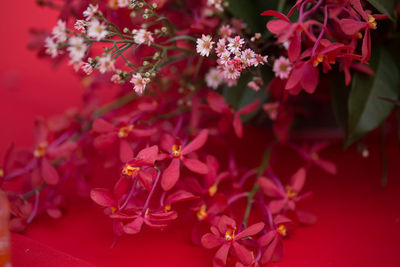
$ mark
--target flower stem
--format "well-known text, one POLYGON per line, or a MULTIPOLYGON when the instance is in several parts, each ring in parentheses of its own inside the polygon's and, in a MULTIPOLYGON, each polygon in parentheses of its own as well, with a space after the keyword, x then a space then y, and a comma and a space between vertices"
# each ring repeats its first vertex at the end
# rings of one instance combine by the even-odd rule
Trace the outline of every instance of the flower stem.
MULTIPOLYGON (((255 183, 252 189, 248 194, 247 201, 247 205, 244 216, 243 221, 243 227, 247 229, 247 225, 253 201, 255 194, 259 191, 259 187, 258 183, 255 183)), ((267 148, 264 153, 261 164, 260 165, 257 172, 257 177, 259 177, 263 174, 266 169, 268 165, 271 153, 271 148, 267 148)))

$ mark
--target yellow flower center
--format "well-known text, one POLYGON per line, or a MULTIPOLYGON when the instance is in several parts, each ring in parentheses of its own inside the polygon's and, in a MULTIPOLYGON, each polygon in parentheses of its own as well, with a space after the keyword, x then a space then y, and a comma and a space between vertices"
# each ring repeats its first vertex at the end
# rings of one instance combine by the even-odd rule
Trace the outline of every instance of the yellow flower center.
POLYGON ((324 58, 324 56, 322 55, 321 55, 317 56, 317 57, 313 62, 313 66, 316 67, 320 64, 319 63, 323 62, 324 58))
POLYGON ((117 210, 115 207, 111 207, 111 211, 113 215, 117 210))
POLYGON ((216 183, 210 187, 208 191, 210 196, 214 196, 218 190, 218 184, 216 183))
POLYGON ((206 210, 207 208, 205 204, 204 204, 199 208, 201 209, 197 212, 196 216, 197 215, 198 220, 202 221, 203 220, 207 217, 207 213, 206 210))
POLYGON ((314 160, 318 160, 319 159, 319 155, 315 152, 311 154, 311 158, 314 160))
POLYGON ((286 189, 286 193, 288 198, 291 199, 295 199, 297 197, 297 193, 295 192, 291 186, 287 186, 286 189))
POLYGON ((172 146, 172 156, 175 158, 179 158, 181 155, 181 149, 182 149, 181 145, 176 145, 176 144, 172 146))
POLYGON ((122 173, 123 175, 132 176, 134 173, 135 172, 139 171, 140 169, 139 167, 135 167, 131 165, 127 165, 129 164, 125 165, 122 171, 122 173))
POLYGON ((4 171, 1 167, 0 169, 0 177, 3 177, 4 175, 4 171))
POLYGON ((130 126, 121 127, 118 132, 118 137, 120 138, 124 138, 128 137, 129 133, 133 130, 134 126, 132 125, 128 125, 130 126))
POLYGON ((235 229, 230 229, 226 231, 225 236, 225 240, 228 241, 232 241, 235 237, 235 229))
POLYGON ((170 211, 172 207, 170 206, 172 205, 169 204, 165 205, 164 210, 166 212, 170 211))
POLYGON ((33 153, 34 155, 34 157, 39 158, 44 157, 46 153, 46 148, 48 145, 49 144, 45 141, 41 143, 35 148, 35 149, 33 153))
POLYGON ((279 232, 277 233, 284 237, 287 235, 287 228, 282 224, 280 224, 277 229, 276 231, 279 232))
POLYGON ((370 29, 374 29, 374 31, 377 27, 377 23, 374 17, 368 14, 368 24, 370 29))

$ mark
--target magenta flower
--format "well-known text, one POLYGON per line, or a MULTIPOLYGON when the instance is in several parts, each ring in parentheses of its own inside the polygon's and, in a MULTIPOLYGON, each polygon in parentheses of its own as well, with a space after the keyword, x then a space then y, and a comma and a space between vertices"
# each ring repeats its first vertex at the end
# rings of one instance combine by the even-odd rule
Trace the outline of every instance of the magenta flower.
MULTIPOLYGON (((224 98, 219 93, 210 92, 207 96, 207 101, 211 109, 215 112, 223 116, 222 120, 226 119, 225 120, 232 124, 236 135, 238 138, 242 138, 243 134, 243 127, 241 122, 240 115, 250 114, 258 108, 260 100, 258 99, 252 103, 242 108, 235 112, 226 102, 224 98)), ((222 125, 223 121, 220 121, 220 126, 222 125)))
POLYGON ((241 240, 247 237, 250 237, 255 235, 262 231, 264 227, 264 223, 260 222, 250 226, 242 231, 237 233, 236 222, 231 218, 224 215, 220 217, 217 226, 210 226, 211 233, 207 233, 202 237, 201 242, 204 247, 209 249, 219 247, 219 248, 214 257, 213 262, 214 267, 221 267, 226 265, 227 259, 229 252, 235 255, 239 261, 245 265, 248 265, 252 263, 254 258, 251 252, 240 243, 241 240), (232 247, 233 251, 230 251, 232 247))
POLYGON ((271 261, 279 261, 283 256, 283 240, 287 235, 287 224, 291 223, 291 220, 284 216, 280 215, 275 217, 273 222, 274 224, 273 229, 262 236, 258 239, 258 243, 265 249, 261 258, 260 263, 263 265, 271 261))
POLYGON ((56 169, 51 165, 51 160, 56 159, 60 157, 68 157, 77 146, 75 142, 69 141, 62 142, 64 140, 59 140, 63 143, 58 142, 54 142, 49 146, 48 139, 48 130, 43 120, 40 119, 35 121, 34 134, 35 138, 33 156, 34 156, 35 166, 32 170, 32 182, 35 184, 39 184, 42 178, 47 184, 54 185, 59 182, 59 175, 56 169))
POLYGON ((164 135, 161 141, 161 147, 170 154, 162 156, 172 159, 168 167, 164 171, 162 175, 161 181, 161 185, 163 190, 167 191, 174 187, 178 180, 180 175, 180 165, 181 161, 188 169, 196 173, 203 174, 208 174, 208 169, 207 165, 196 159, 189 158, 185 157, 189 154, 198 150, 205 145, 208 137, 208 130, 203 130, 187 145, 182 145, 180 141, 168 134, 164 135))
POLYGON ((128 138, 133 137, 148 137, 155 134, 158 130, 154 128, 145 129, 137 128, 133 123, 117 127, 106 121, 102 119, 96 119, 94 122, 92 127, 93 131, 99 134, 94 140, 94 146, 97 148, 102 148, 110 145, 119 140, 120 151, 120 155, 121 161, 126 162, 130 159, 133 158, 133 154, 128 152, 131 151, 129 141, 128 143, 128 138))
POLYGON ((274 199, 269 203, 268 207, 272 214, 276 214, 281 212, 283 210, 295 210, 297 202, 303 198, 298 195, 303 187, 305 182, 306 176, 306 172, 305 168, 301 168, 292 176, 290 184, 284 188, 280 185, 278 185, 268 178, 262 177, 258 178, 258 183, 260 187, 263 191, 265 195, 274 199))

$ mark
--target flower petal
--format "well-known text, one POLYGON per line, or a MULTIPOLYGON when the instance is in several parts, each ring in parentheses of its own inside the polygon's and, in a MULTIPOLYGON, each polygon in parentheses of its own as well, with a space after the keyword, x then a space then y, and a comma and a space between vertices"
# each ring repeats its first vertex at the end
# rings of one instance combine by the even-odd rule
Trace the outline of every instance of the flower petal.
POLYGON ((256 99, 256 100, 249 104, 243 107, 236 112, 238 114, 242 115, 251 113, 257 109, 259 105, 260 101, 260 99, 256 99))
POLYGON ((183 158, 182 161, 185 166, 190 170, 193 172, 201 174, 207 174, 209 169, 208 170, 208 166, 196 159, 183 158))
POLYGON ((277 236, 277 232, 275 230, 271 230, 259 238, 258 241, 259 244, 264 247, 264 246, 268 246, 277 236))
POLYGON ((208 233, 204 235, 203 235, 201 239, 201 243, 203 246, 204 247, 208 249, 211 249, 216 247, 222 245, 223 242, 224 244, 224 239, 221 237, 215 236, 214 234, 208 233))
POLYGON ((219 94, 214 92, 211 92, 207 94, 207 101, 208 103, 210 108, 214 111, 221 114, 222 113, 228 112, 230 111, 229 107, 224 98, 224 97, 219 94))
POLYGON ((208 130, 206 129, 204 129, 200 131, 200 132, 191 142, 182 149, 182 155, 186 155, 192 152, 196 151, 205 145, 206 142, 208 137, 208 130))
POLYGON ((235 133, 238 138, 242 138, 243 136, 243 128, 241 120, 240 115, 239 113, 235 113, 234 117, 233 118, 233 126, 235 133))
POLYGON ((138 137, 148 137, 153 135, 159 131, 155 128, 145 129, 139 129, 133 128, 131 132, 133 136, 138 137))
POLYGON ((155 145, 144 149, 140 151, 136 157, 136 158, 140 160, 141 163, 146 164, 146 166, 153 166, 158 157, 158 146, 155 145))
POLYGON ((123 139, 121 139, 120 142, 120 160, 124 163, 128 162, 133 159, 134 156, 132 148, 127 140, 123 139))
POLYGON ((161 181, 161 185, 163 189, 163 190, 167 191, 174 187, 174 186, 177 182, 179 178, 180 172, 180 159, 176 158, 173 158, 170 164, 165 170, 162 175, 161 181))
POLYGON ((265 225, 263 222, 259 222, 259 223, 254 224, 245 229, 236 235, 235 239, 238 240, 246 237, 255 235, 262 231, 265 225))
POLYGON ((198 197, 187 191, 183 190, 179 190, 175 192, 170 194, 166 199, 165 204, 167 204, 178 203, 178 202, 190 200, 197 199, 198 197))
POLYGON ((269 203, 268 208, 269 208, 271 213, 274 214, 278 213, 284 208, 287 203, 287 199, 283 199, 281 200, 273 200, 269 203))
POLYGON ((237 242, 233 242, 233 246, 235 253, 237 257, 242 263, 246 265, 250 265, 252 263, 253 259, 253 257, 249 250, 248 250, 237 242))
POLYGON ((125 233, 130 234, 136 234, 140 232, 144 221, 145 220, 141 217, 137 217, 135 220, 125 225, 124 226, 123 228, 125 233))
POLYGON ((303 187, 305 182, 306 176, 306 170, 303 166, 303 168, 300 168, 291 178, 291 186, 296 193, 299 193, 303 187))
POLYGON ((274 253, 277 246, 278 242, 280 242, 279 238, 274 238, 270 244, 268 246, 261 258, 261 264, 263 265, 271 261, 274 253))
POLYGON ((213 261, 213 266, 216 267, 225 267, 226 265, 228 253, 231 246, 231 243, 225 242, 218 250, 215 255, 213 261))
POLYGON ((41 174, 45 182, 49 184, 50 185, 56 185, 59 181, 59 175, 57 171, 50 163, 46 158, 43 158, 41 161, 41 174))
POLYGON ((93 123, 92 130, 98 133, 106 133, 111 132, 116 130, 116 127, 115 127, 110 123, 106 121, 105 120, 100 118, 101 119, 96 119, 93 123))
POLYGON ((264 194, 270 197, 275 198, 281 198, 285 197, 285 192, 282 191, 273 181, 269 179, 264 177, 260 177, 257 181, 259 186, 263 190, 264 194))
POLYGON ((106 207, 116 207, 117 203, 112 194, 108 189, 102 188, 96 188, 91 190, 90 195, 91 199, 96 203, 101 206, 106 207))

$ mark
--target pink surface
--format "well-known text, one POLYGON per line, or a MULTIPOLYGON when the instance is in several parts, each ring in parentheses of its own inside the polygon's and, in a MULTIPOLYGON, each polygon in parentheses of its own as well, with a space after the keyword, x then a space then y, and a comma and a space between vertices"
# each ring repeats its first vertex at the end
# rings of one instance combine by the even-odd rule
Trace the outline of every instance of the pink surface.
MULTIPOLYGON (((380 186, 380 168, 379 147, 372 139, 370 147, 370 158, 364 159, 352 149, 343 152, 340 145, 330 149, 321 155, 337 162, 339 172, 337 176, 330 176, 315 168, 311 169, 306 190, 314 191, 314 197, 303 205, 318 216, 318 223, 312 227, 300 228, 291 239, 285 243, 285 259, 276 266, 400 266, 400 186, 399 147, 395 141, 388 143, 389 157, 389 186, 383 190, 380 186)), ((51 219, 45 215, 35 221, 25 233, 27 238, 13 233, 12 241, 14 266, 80 266, 90 263, 101 266, 209 266, 214 252, 190 245, 190 231, 186 223, 181 220, 169 230, 164 232, 146 230, 137 236, 124 236, 116 248, 109 250, 112 239, 111 222, 102 214, 102 210, 89 201, 78 203, 74 202, 64 217, 58 220, 51 219), (28 247, 30 252, 24 253, 28 247)), ((82 89, 78 77, 74 75, 73 70, 65 64, 53 71, 50 61, 36 59, 36 55, 25 48, 29 38, 28 31, 29 27, 45 27, 49 29, 57 21, 54 13, 46 11, 35 6, 33 1, 0 1, 0 33, 3 39, 0 45, 2 56, 0 63, 0 152, 13 140, 20 146, 29 146, 32 142, 32 131, 33 119, 38 115, 47 116, 61 112, 72 105, 79 105, 80 95, 82 89)), ((248 162, 258 162, 264 142, 263 133, 245 132, 245 143, 250 145, 249 153, 242 160, 248 162)), ((278 172, 287 177, 301 164, 301 160, 285 149, 281 149, 282 157, 287 159, 279 164, 278 172)))

